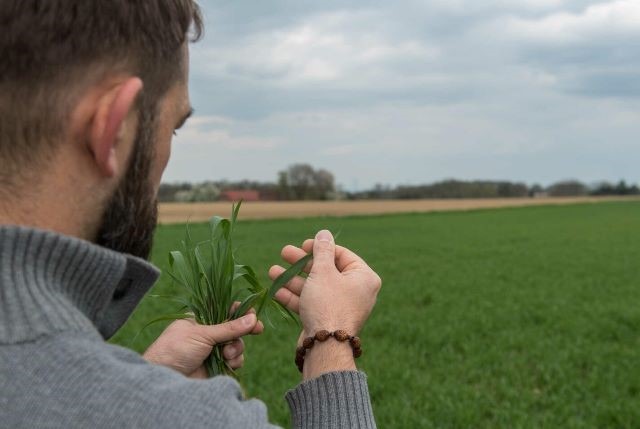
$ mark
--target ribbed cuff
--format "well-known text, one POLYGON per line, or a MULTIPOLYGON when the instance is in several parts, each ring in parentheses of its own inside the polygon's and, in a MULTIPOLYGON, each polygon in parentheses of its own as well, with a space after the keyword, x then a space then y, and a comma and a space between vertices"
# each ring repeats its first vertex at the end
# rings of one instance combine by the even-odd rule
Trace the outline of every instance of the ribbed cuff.
POLYGON ((286 399, 290 407, 293 427, 306 429, 315 428, 376 428, 369 395, 366 375, 358 371, 345 371, 324 374, 317 378, 303 382, 294 389, 287 392, 286 399))

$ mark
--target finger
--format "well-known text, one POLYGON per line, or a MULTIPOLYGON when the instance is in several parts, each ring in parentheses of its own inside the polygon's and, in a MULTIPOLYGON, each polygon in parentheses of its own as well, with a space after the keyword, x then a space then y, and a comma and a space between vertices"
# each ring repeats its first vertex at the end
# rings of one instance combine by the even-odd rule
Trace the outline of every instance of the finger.
MULTIPOLYGON (((295 276, 292 280, 285 284, 285 287, 295 294, 299 296, 301 294, 305 281, 305 279, 299 276, 295 276)), ((269 276, 273 281, 279 276, 286 271, 283 267, 275 265, 270 268, 269 272, 269 276)))
MULTIPOLYGON (((336 244, 335 260, 336 258, 336 266, 340 272, 357 267, 367 266, 366 262, 354 252, 345 247, 336 244)), ((309 253, 313 251, 314 239, 307 239, 302 244, 301 248, 305 253, 309 253)))
MULTIPOLYGON (((351 270, 352 269, 367 266, 366 262, 355 253, 347 248, 336 244, 335 249, 335 264, 339 271, 351 270)), ((313 251, 314 241, 312 238, 304 241, 301 248, 290 245, 283 248, 281 255, 285 261, 292 264, 296 262, 307 254, 313 251)), ((305 273, 309 273, 313 263, 311 260, 304 269, 305 273)))
POLYGON ((240 301, 236 301, 231 305, 228 315, 229 313, 229 317, 230 316, 238 309, 241 304, 241 302, 240 301))
POLYGON ((223 355, 226 360, 231 360, 243 354, 244 350, 244 343, 240 338, 231 342, 223 347, 223 355))
POLYGON ((327 230, 322 230, 317 233, 314 241, 313 250, 313 260, 312 273, 318 270, 328 270, 336 268, 335 260, 336 254, 336 246, 332 234, 327 230))
POLYGON ((274 280, 278 277, 284 272, 286 271, 284 267, 278 265, 275 265, 271 266, 268 272, 268 274, 269 278, 273 281, 274 280))
POLYGON ((281 288, 276 292, 275 297, 280 303, 290 310, 296 313, 299 313, 299 296, 295 294, 286 288, 281 288))
MULTIPOLYGON (((236 301, 230 306, 229 316, 233 315, 234 312, 240 307, 241 303, 242 302, 236 301)), ((244 314, 256 314, 256 311, 253 307, 248 309, 244 314)))
POLYGON ((313 249, 314 239, 308 239, 304 241, 301 247, 306 253, 309 253, 313 251, 313 249))
MULTIPOLYGON (((297 247, 290 245, 288 245, 283 248, 281 252, 281 256, 283 260, 290 264, 294 264, 302 258, 306 256, 309 253, 297 247)), ((309 273, 312 265, 312 261, 309 261, 303 270, 304 272, 309 273)))
MULTIPOLYGON (((260 321, 258 320, 254 329, 251 333, 252 335, 256 335, 261 334, 264 330, 264 324, 260 321)), ((237 309, 241 304, 241 301, 237 301, 232 304, 229 314, 231 316, 237 309)), ((245 314, 256 314, 256 310, 254 308, 250 308, 245 314)))
MULTIPOLYGON (((258 320, 252 332, 251 331, 251 335, 258 335, 263 333, 264 329, 264 325, 262 321, 258 320)), ((252 309, 254 314, 255 314, 255 310, 252 309)))
POLYGON ((244 362, 244 355, 241 355, 231 360, 226 360, 226 362, 233 370, 238 369, 242 367, 244 362))
POLYGON ((342 246, 336 245, 335 259, 335 263, 338 270, 342 272, 357 268, 368 267, 365 261, 354 252, 342 246))
POLYGON ((231 321, 216 325, 198 325, 197 328, 202 336, 206 338, 213 344, 218 344, 227 342, 236 339, 253 332, 258 322, 256 315, 253 312, 231 321))

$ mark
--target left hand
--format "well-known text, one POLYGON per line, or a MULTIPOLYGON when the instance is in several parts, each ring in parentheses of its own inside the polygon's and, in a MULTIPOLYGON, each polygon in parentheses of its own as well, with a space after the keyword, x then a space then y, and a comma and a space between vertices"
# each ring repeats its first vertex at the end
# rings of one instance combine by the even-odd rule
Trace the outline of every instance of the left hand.
POLYGON ((207 378, 208 374, 204 364, 205 359, 209 356, 214 346, 222 343, 226 343, 223 348, 223 356, 231 368, 236 369, 242 367, 244 359, 243 353, 244 345, 241 337, 250 334, 261 334, 264 328, 262 322, 258 321, 254 311, 250 311, 249 313, 238 319, 216 325, 201 325, 190 319, 177 320, 169 325, 150 347, 145 352, 142 357, 151 363, 169 367, 190 378, 207 378))

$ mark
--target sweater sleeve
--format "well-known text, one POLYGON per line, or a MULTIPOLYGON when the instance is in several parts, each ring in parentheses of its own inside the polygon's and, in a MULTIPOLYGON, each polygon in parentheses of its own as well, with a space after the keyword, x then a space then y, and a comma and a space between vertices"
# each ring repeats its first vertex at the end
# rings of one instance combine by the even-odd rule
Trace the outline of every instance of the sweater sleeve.
POLYGON ((290 407, 293 427, 306 429, 325 428, 344 428, 367 429, 376 427, 368 391, 366 375, 360 371, 329 372, 317 378, 303 382, 294 389, 287 392, 286 399, 290 407))

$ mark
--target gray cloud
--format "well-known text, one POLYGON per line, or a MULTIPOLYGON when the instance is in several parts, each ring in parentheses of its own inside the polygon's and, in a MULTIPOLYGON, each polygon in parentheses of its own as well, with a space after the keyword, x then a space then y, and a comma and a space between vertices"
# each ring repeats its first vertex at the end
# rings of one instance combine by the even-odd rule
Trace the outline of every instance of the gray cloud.
POLYGON ((637 114, 640 103, 639 79, 640 3, 635 0, 525 0, 337 1, 269 1, 204 3, 208 26, 205 40, 192 48, 192 100, 202 120, 187 126, 177 141, 166 179, 243 178, 274 179, 276 170, 292 162, 306 161, 333 170, 345 186, 428 181, 445 177, 498 178, 545 182, 566 176, 588 180, 623 176, 634 181, 640 153, 631 143, 640 130, 637 114), (239 152, 250 149, 241 164, 232 162, 239 152), (193 168, 206 161, 207 167, 193 168))

